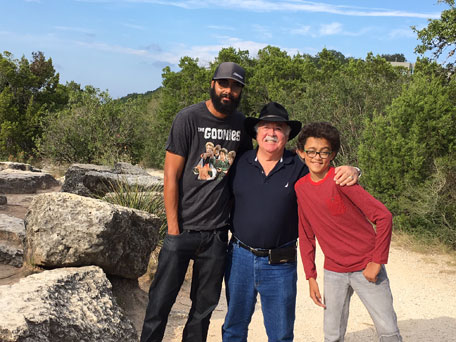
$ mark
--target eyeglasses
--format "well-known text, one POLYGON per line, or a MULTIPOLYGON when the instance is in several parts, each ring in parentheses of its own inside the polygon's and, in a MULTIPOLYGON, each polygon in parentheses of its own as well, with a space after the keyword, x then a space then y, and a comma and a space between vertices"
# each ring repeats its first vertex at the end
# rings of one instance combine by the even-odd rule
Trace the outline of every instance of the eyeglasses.
POLYGON ((307 155, 308 157, 312 158, 316 157, 317 153, 319 155, 321 159, 326 159, 333 153, 330 151, 322 151, 318 152, 313 150, 305 150, 304 148, 304 151, 307 155))

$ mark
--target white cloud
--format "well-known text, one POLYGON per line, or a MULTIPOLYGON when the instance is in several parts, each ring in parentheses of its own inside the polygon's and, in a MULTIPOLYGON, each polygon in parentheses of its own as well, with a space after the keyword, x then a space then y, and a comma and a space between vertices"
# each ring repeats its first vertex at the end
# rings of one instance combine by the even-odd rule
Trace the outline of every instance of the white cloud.
POLYGON ((409 11, 404 11, 363 7, 349 6, 329 4, 321 2, 315 2, 300 0, 285 0, 280 2, 271 0, 224 0, 226 1, 210 0, 201 1, 195 0, 176 0, 172 1, 156 0, 122 0, 127 2, 148 3, 162 5, 173 6, 190 9, 211 8, 224 8, 253 11, 258 12, 271 12, 275 11, 286 12, 309 12, 328 13, 349 16, 374 17, 402 17, 425 18, 439 18, 441 13, 421 13, 409 11))
POLYGON ((398 29, 395 29, 391 31, 390 30, 389 37, 392 38, 414 38, 416 37, 416 33, 410 28, 402 28, 398 29))
POLYGON ((369 32, 373 30, 373 28, 369 27, 362 28, 358 31, 354 32, 347 31, 343 29, 343 25, 338 22, 335 22, 327 24, 321 24, 318 29, 314 29, 310 26, 301 26, 296 28, 288 29, 289 34, 308 36, 315 38, 323 36, 337 35, 350 36, 360 36, 369 32))
POLYGON ((296 35, 306 35, 310 34, 311 26, 306 25, 302 25, 302 26, 292 29, 289 30, 290 33, 296 35))
POLYGON ((209 25, 208 28, 213 30, 228 31, 233 31, 236 29, 233 27, 227 26, 213 25, 209 25))
POLYGON ((328 35, 333 35, 340 34, 342 31, 342 24, 337 22, 335 22, 328 24, 324 24, 320 26, 319 34, 323 36, 328 35))
POLYGON ((113 52, 123 54, 142 56, 146 56, 150 53, 145 49, 137 49, 116 45, 108 44, 100 42, 91 42, 75 41, 76 44, 87 47, 91 49, 100 50, 100 51, 113 52))
POLYGON ((261 25, 256 24, 252 25, 253 30, 263 39, 271 39, 273 36, 269 29, 269 28, 266 27, 262 25, 261 25))
POLYGON ((125 27, 133 29, 142 31, 146 29, 144 26, 134 24, 126 23, 121 24, 125 27))
POLYGON ((258 51, 269 44, 262 43, 226 36, 220 36, 216 38, 221 42, 211 45, 203 45, 191 46, 179 45, 171 48, 172 54, 175 57, 173 61, 169 60, 168 62, 174 64, 178 64, 179 59, 184 56, 189 56, 193 58, 198 58, 201 65, 207 65, 212 62, 222 48, 232 47, 236 49, 244 50, 248 50, 252 56, 256 55, 258 51))
POLYGON ((74 32, 78 33, 82 33, 88 36, 95 36, 95 33, 92 31, 88 29, 79 27, 58 26, 55 26, 54 28, 60 31, 74 32))

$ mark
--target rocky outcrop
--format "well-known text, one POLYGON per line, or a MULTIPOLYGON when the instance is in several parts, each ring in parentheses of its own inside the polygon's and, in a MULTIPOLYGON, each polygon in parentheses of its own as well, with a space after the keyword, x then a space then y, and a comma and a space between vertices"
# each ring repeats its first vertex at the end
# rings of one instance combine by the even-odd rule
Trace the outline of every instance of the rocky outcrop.
POLYGON ((24 221, 18 218, 2 214, 0 214, 0 264, 4 264, 19 267, 23 266, 23 246, 25 238, 25 228, 24 221))
POLYGON ((23 266, 23 248, 11 243, 7 241, 0 241, 0 264, 8 265, 13 266, 18 268, 23 266))
POLYGON ((72 164, 68 169, 65 175, 65 179, 61 189, 62 192, 66 192, 88 197, 94 197, 94 195, 83 183, 85 175, 89 172, 110 172, 112 168, 105 166, 89 164, 72 164))
POLYGON ((25 235, 25 229, 24 220, 14 217, 8 215, 0 214, 0 240, 5 240, 10 241, 21 245, 24 243, 25 235))
POLYGON ((141 211, 107 203, 103 201, 67 193, 58 192, 41 194, 36 196, 30 206, 25 219, 26 234, 25 253, 25 259, 27 263, 48 268, 94 265, 100 266, 106 273, 126 278, 137 278, 146 272, 150 254, 157 244, 161 221, 157 216, 141 211))
POLYGON ((54 177, 47 173, 43 172, 24 171, 8 168, 0 171, 0 193, 11 194, 28 194, 35 193, 39 190, 44 190, 59 186, 59 182, 54 177))
POLYGON ((103 197, 106 193, 114 191, 120 188, 130 187, 137 191, 161 190, 163 182, 161 178, 149 175, 143 168, 126 163, 116 163, 113 169, 103 166, 87 164, 72 164, 65 174, 65 181, 60 191, 77 194, 83 196, 98 198, 103 197))
POLYGON ((0 170, 10 169, 15 170, 26 171, 37 172, 41 172, 41 170, 34 167, 29 164, 13 162, 0 162, 0 170))
POLYGON ((113 342, 121 342, 138 341, 138 336, 132 324, 113 298, 111 285, 102 270, 95 266, 77 268, 65 268, 47 271, 24 278, 14 285, 0 286, 0 337, 0 341, 9 342, 55 342, 90 342, 94 341, 113 342))
POLYGON ((141 168, 141 167, 124 162, 119 162, 114 165, 114 168, 113 173, 119 174, 140 175, 146 176, 150 176, 145 169, 141 168))

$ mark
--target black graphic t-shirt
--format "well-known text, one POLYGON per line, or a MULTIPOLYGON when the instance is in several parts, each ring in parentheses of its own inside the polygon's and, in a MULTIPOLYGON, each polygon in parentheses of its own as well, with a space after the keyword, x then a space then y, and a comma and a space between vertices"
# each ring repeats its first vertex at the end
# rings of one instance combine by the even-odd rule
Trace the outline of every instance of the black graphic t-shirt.
POLYGON ((176 115, 166 145, 166 150, 184 157, 186 159, 179 185, 179 225, 181 229, 198 230, 209 230, 223 227, 228 224, 230 192, 227 185, 228 179, 227 175, 236 155, 244 151, 252 148, 252 143, 250 138, 245 132, 243 127, 244 117, 241 113, 236 112, 223 119, 218 118, 209 112, 204 101, 185 108, 176 115))

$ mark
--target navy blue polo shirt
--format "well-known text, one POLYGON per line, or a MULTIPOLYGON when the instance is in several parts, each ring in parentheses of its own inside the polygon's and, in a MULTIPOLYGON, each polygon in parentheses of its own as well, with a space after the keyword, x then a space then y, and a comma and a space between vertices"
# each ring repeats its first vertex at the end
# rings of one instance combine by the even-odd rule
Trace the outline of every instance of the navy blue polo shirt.
POLYGON ((234 199, 231 215, 232 232, 239 240, 253 248, 259 248, 270 249, 279 247, 298 238, 298 221, 297 204, 294 185, 297 180, 308 173, 308 168, 297 155, 289 151, 285 150, 281 159, 266 177, 262 167, 256 158, 257 150, 250 150, 241 155, 230 169, 230 186, 234 199))

